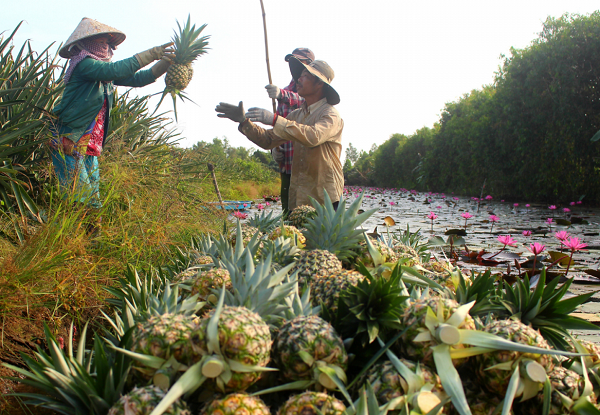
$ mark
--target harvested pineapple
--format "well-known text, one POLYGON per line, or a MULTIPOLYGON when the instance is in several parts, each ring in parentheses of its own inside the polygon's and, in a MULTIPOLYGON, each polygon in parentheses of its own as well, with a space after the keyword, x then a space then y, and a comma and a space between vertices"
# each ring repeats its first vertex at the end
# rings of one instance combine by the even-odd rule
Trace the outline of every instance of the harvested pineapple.
POLYGON ((167 71, 165 79, 166 88, 164 90, 158 106, 162 103, 162 101, 167 94, 172 94, 174 110, 176 120, 177 120, 176 101, 177 95, 183 100, 190 99, 181 92, 188 86, 193 76, 192 62, 202 55, 207 53, 207 48, 209 36, 199 36, 206 26, 205 24, 196 29, 196 25, 191 25, 190 15, 184 28, 177 22, 178 28, 172 40, 174 42, 175 56, 173 63, 167 71))

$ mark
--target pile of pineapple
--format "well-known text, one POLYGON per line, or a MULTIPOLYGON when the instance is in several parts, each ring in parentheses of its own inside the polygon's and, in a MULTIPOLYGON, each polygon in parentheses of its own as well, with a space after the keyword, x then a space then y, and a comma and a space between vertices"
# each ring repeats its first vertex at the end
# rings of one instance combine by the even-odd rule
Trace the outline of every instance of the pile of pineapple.
POLYGON ((536 286, 526 278, 511 285, 486 272, 468 277, 448 264, 434 259, 417 234, 407 232, 367 237, 360 226, 374 211, 358 213, 362 197, 346 207, 343 200, 336 212, 327 196, 324 205, 305 206, 292 213, 293 223, 264 213, 219 235, 196 238, 188 252, 181 252, 170 265, 141 274, 131 268, 118 288, 111 288, 113 315, 105 314, 107 326, 95 334, 90 351, 82 340, 75 352, 70 344, 63 351, 48 330, 48 351, 39 351, 35 359, 25 356, 29 369, 12 367, 32 385, 39 387, 42 393, 26 395, 31 404, 45 406, 65 414, 121 414, 292 415, 385 414, 389 412, 402 415, 469 414, 600 414, 595 397, 600 388, 600 350, 595 344, 570 338, 567 329, 595 327, 568 314, 590 295, 562 299, 571 283, 558 287, 558 278, 547 283, 543 272, 536 286))

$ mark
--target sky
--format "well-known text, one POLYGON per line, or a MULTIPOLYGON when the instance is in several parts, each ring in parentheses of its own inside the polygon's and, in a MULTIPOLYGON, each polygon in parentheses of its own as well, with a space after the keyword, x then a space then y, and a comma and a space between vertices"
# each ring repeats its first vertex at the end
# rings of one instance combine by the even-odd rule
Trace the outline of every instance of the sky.
MULTIPOLYGON (((468 92, 493 82, 495 73, 503 62, 501 54, 510 55, 510 48, 524 49, 536 38, 548 16, 558 17, 565 13, 588 14, 598 9, 598 2, 585 0, 456 1, 348 0, 306 0, 299 2, 284 0, 263 0, 266 13, 270 65, 273 83, 284 88, 292 78, 283 57, 297 47, 309 47, 319 59, 324 60, 336 71, 332 84, 342 99, 336 107, 344 121, 343 139, 344 149, 348 143, 367 152, 373 144, 380 145, 395 133, 410 135, 422 127, 431 127, 437 122, 446 103, 455 101, 468 92)), ((58 1, 24 0, 3 3, 0 19, 0 31, 11 32, 20 21, 25 20, 15 39, 15 46, 20 47, 27 38, 39 52, 55 41, 53 51, 68 38, 83 17, 90 17, 124 32, 128 37, 115 52, 114 60, 125 59, 139 52, 170 41, 179 20, 182 24, 190 13, 193 24, 208 24, 203 34, 210 35, 209 52, 194 62, 194 77, 185 92, 196 104, 178 101, 178 127, 185 138, 179 143, 187 148, 198 142, 227 137, 231 146, 258 148, 237 131, 237 123, 216 117, 214 109, 219 102, 237 103, 243 100, 245 108, 258 107, 272 110, 272 104, 264 88, 268 83, 262 15, 259 0, 148 0, 58 1)), ((135 92, 141 95, 160 93, 164 88, 163 78, 135 92)), ((169 96, 160 107, 165 111, 173 109, 169 96)), ((152 109, 159 100, 153 97, 152 109)))

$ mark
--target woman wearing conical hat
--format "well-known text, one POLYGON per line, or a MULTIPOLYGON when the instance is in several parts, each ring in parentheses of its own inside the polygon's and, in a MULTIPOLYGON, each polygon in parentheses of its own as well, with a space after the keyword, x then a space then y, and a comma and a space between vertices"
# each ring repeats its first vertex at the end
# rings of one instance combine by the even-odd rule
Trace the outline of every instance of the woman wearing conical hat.
POLYGON ((60 101, 52 111, 57 118, 52 129, 51 151, 52 159, 62 189, 73 194, 74 200, 84 204, 86 208, 99 209, 101 205, 99 194, 99 171, 97 157, 101 154, 108 127, 113 100, 115 85, 141 87, 152 83, 167 71, 173 57, 170 43, 150 49, 123 60, 112 62, 113 50, 125 40, 125 34, 118 30, 89 18, 84 18, 59 52, 60 56, 70 60, 64 79, 65 89, 60 101), (140 70, 155 60, 159 61, 148 70, 140 70))

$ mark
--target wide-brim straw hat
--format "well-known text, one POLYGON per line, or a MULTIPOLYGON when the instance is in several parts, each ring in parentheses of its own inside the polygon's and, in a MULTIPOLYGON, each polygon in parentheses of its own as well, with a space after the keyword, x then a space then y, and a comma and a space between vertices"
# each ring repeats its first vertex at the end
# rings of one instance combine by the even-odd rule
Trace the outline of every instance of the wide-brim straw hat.
POLYGON ((68 39, 63 47, 60 49, 59 54, 62 58, 69 59, 77 52, 69 48, 77 42, 84 39, 100 35, 108 35, 109 39, 109 44, 114 47, 120 44, 125 40, 126 36, 123 32, 90 18, 83 18, 75 30, 68 39))
POLYGON ((322 81, 325 85, 325 96, 329 105, 337 105, 340 101, 339 93, 330 85, 334 77, 334 70, 324 61, 320 60, 316 60, 307 65, 306 65, 299 61, 296 57, 292 56, 289 60, 290 71, 294 80, 297 80, 305 69, 310 73, 322 81))

